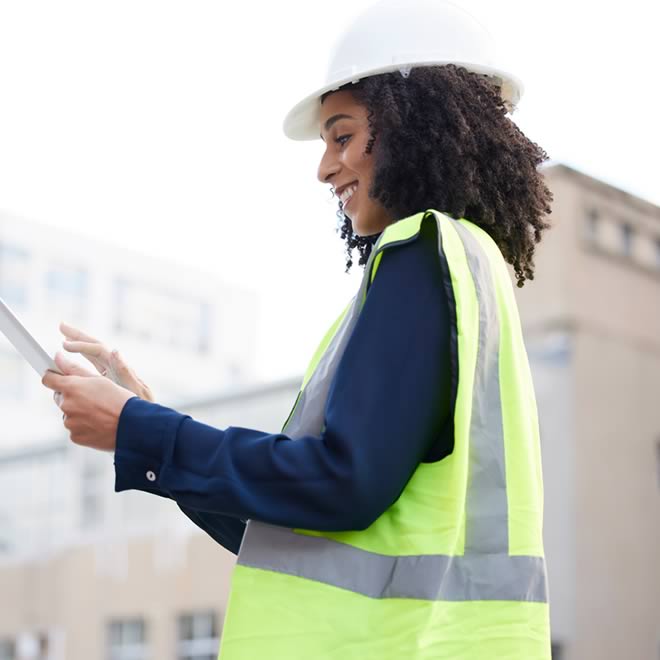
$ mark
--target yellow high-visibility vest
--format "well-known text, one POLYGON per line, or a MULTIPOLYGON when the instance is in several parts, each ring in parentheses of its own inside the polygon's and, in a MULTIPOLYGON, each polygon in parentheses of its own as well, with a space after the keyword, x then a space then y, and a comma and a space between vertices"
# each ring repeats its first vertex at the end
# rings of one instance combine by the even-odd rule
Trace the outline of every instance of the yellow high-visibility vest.
POLYGON ((536 400, 510 275, 498 246, 486 232, 466 219, 457 220, 431 210, 397 221, 385 229, 373 249, 358 294, 324 337, 312 360, 284 431, 293 438, 320 433, 329 386, 385 249, 418 238, 422 222, 436 223, 439 255, 451 304, 454 436, 454 451, 440 461, 420 464, 398 499, 366 530, 337 532, 290 529, 249 521, 239 553, 221 643, 220 660, 550 660, 550 635, 546 572, 542 540, 543 490, 536 400))

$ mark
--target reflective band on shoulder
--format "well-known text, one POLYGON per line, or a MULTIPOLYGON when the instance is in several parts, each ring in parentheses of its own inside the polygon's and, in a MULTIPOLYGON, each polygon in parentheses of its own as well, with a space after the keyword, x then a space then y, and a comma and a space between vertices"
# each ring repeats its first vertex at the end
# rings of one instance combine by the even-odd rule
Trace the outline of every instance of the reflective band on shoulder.
MULTIPOLYGON (((321 357, 312 374, 300 393, 296 404, 282 430, 293 440, 306 435, 318 435, 324 429, 324 420, 325 406, 330 386, 363 305, 371 279, 372 266, 376 266, 383 253, 380 249, 381 242, 384 235, 382 233, 371 252, 365 268, 360 287, 324 353, 321 357)), ((386 247, 403 244, 415 238, 408 236, 389 243, 386 247)))
MULTIPOLYGON (((330 386, 361 309, 368 285, 368 279, 365 275, 362 279, 360 288, 321 358, 304 388, 300 393, 298 401, 290 417, 282 430, 292 439, 296 439, 306 435, 317 435, 323 430, 325 406, 330 386)), ((364 272, 368 273, 371 262, 375 255, 373 251, 364 272)))
POLYGON ((355 592, 371 598, 405 598, 438 601, 502 600, 508 601, 547 602, 545 563, 541 557, 476 554, 462 556, 430 555, 392 557, 370 552, 323 537, 304 535, 287 529, 250 521, 247 526, 238 561, 240 565, 273 571, 319 582, 355 592))
POLYGON ((504 444, 499 372, 499 357, 500 325, 495 293, 488 258, 472 233, 458 221, 452 220, 451 225, 457 232, 462 241, 475 287, 479 309, 478 347, 473 389, 472 412, 470 426, 469 471, 466 507, 465 553, 508 553, 508 507, 506 485, 504 444))

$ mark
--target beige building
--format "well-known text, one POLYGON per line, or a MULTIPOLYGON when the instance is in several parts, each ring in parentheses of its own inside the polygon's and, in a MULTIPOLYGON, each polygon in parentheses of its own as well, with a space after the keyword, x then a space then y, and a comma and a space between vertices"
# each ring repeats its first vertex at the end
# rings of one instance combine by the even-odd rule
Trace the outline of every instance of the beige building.
MULTIPOLYGON (((660 209, 562 165, 552 165, 544 170, 555 197, 553 225, 538 248, 536 279, 518 292, 521 315, 538 397, 546 490, 545 527, 555 657, 564 660, 657 659, 660 647, 660 340, 660 209)), ((139 493, 112 493, 112 458, 82 450, 60 438, 32 449, 0 454, 0 498, 11 497, 14 484, 50 482, 52 496, 63 479, 77 484, 74 497, 60 503, 55 499, 16 503, 22 515, 0 523, 0 660, 142 660, 205 660, 216 656, 233 560, 231 555, 195 528, 170 501, 139 493), (2 552, 2 529, 40 521, 30 550, 12 551, 9 541, 2 552), (73 511, 78 524, 67 528, 60 522, 73 511)), ((292 380, 179 407, 215 426, 241 425, 268 430, 277 430, 294 400, 299 382, 292 380)))
MULTIPOLYGON (((61 482, 77 482, 78 501, 53 501, 38 494, 25 503, 17 502, 12 510, 21 510, 23 526, 34 520, 40 529, 24 531, 38 540, 28 552, 23 544, 19 553, 0 549, 0 660, 210 660, 216 658, 234 556, 197 529, 172 501, 138 492, 114 493, 112 456, 71 445, 63 436, 59 441, 23 452, 0 455, 0 498, 11 498, 12 484, 50 482, 50 495, 56 497, 61 482), (78 522, 72 527, 62 521, 72 517, 78 522), (69 511, 64 519, 61 509, 69 511)), ((244 390, 213 399, 177 406, 200 420, 224 429, 231 424, 276 431, 295 399, 300 381, 296 379, 244 390)))
POLYGON ((658 658, 660 646, 660 208, 564 166, 555 165, 544 170, 555 197, 552 220, 554 226, 541 243, 536 261, 538 279, 518 292, 519 305, 539 402, 545 481, 545 542, 548 561, 553 637, 563 650, 561 660, 609 660, 658 658))

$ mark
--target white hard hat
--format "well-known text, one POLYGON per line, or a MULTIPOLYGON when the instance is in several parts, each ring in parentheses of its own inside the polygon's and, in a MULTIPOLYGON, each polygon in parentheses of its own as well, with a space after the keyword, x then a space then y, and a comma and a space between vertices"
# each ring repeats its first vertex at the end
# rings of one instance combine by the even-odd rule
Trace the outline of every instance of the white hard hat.
POLYGON ((283 126, 286 136, 295 140, 319 139, 320 98, 324 93, 337 89, 343 85, 372 75, 400 70, 405 76, 412 67, 454 63, 464 67, 470 71, 490 76, 499 86, 507 109, 512 113, 522 94, 523 88, 520 80, 497 66, 494 41, 489 31, 468 12, 445 0, 380 0, 354 20, 337 42, 332 52, 324 84, 293 107, 286 116, 283 126))

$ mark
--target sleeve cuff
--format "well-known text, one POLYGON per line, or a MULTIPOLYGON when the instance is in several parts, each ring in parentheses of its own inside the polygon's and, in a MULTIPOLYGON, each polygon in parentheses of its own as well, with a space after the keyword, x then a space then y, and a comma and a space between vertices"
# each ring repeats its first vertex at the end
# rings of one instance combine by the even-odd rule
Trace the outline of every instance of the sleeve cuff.
POLYGON ((116 440, 115 457, 115 492, 136 489, 169 497, 169 493, 160 486, 161 476, 171 462, 178 431, 181 424, 188 416, 166 407, 143 400, 138 397, 133 397, 126 402, 119 418, 116 440))

